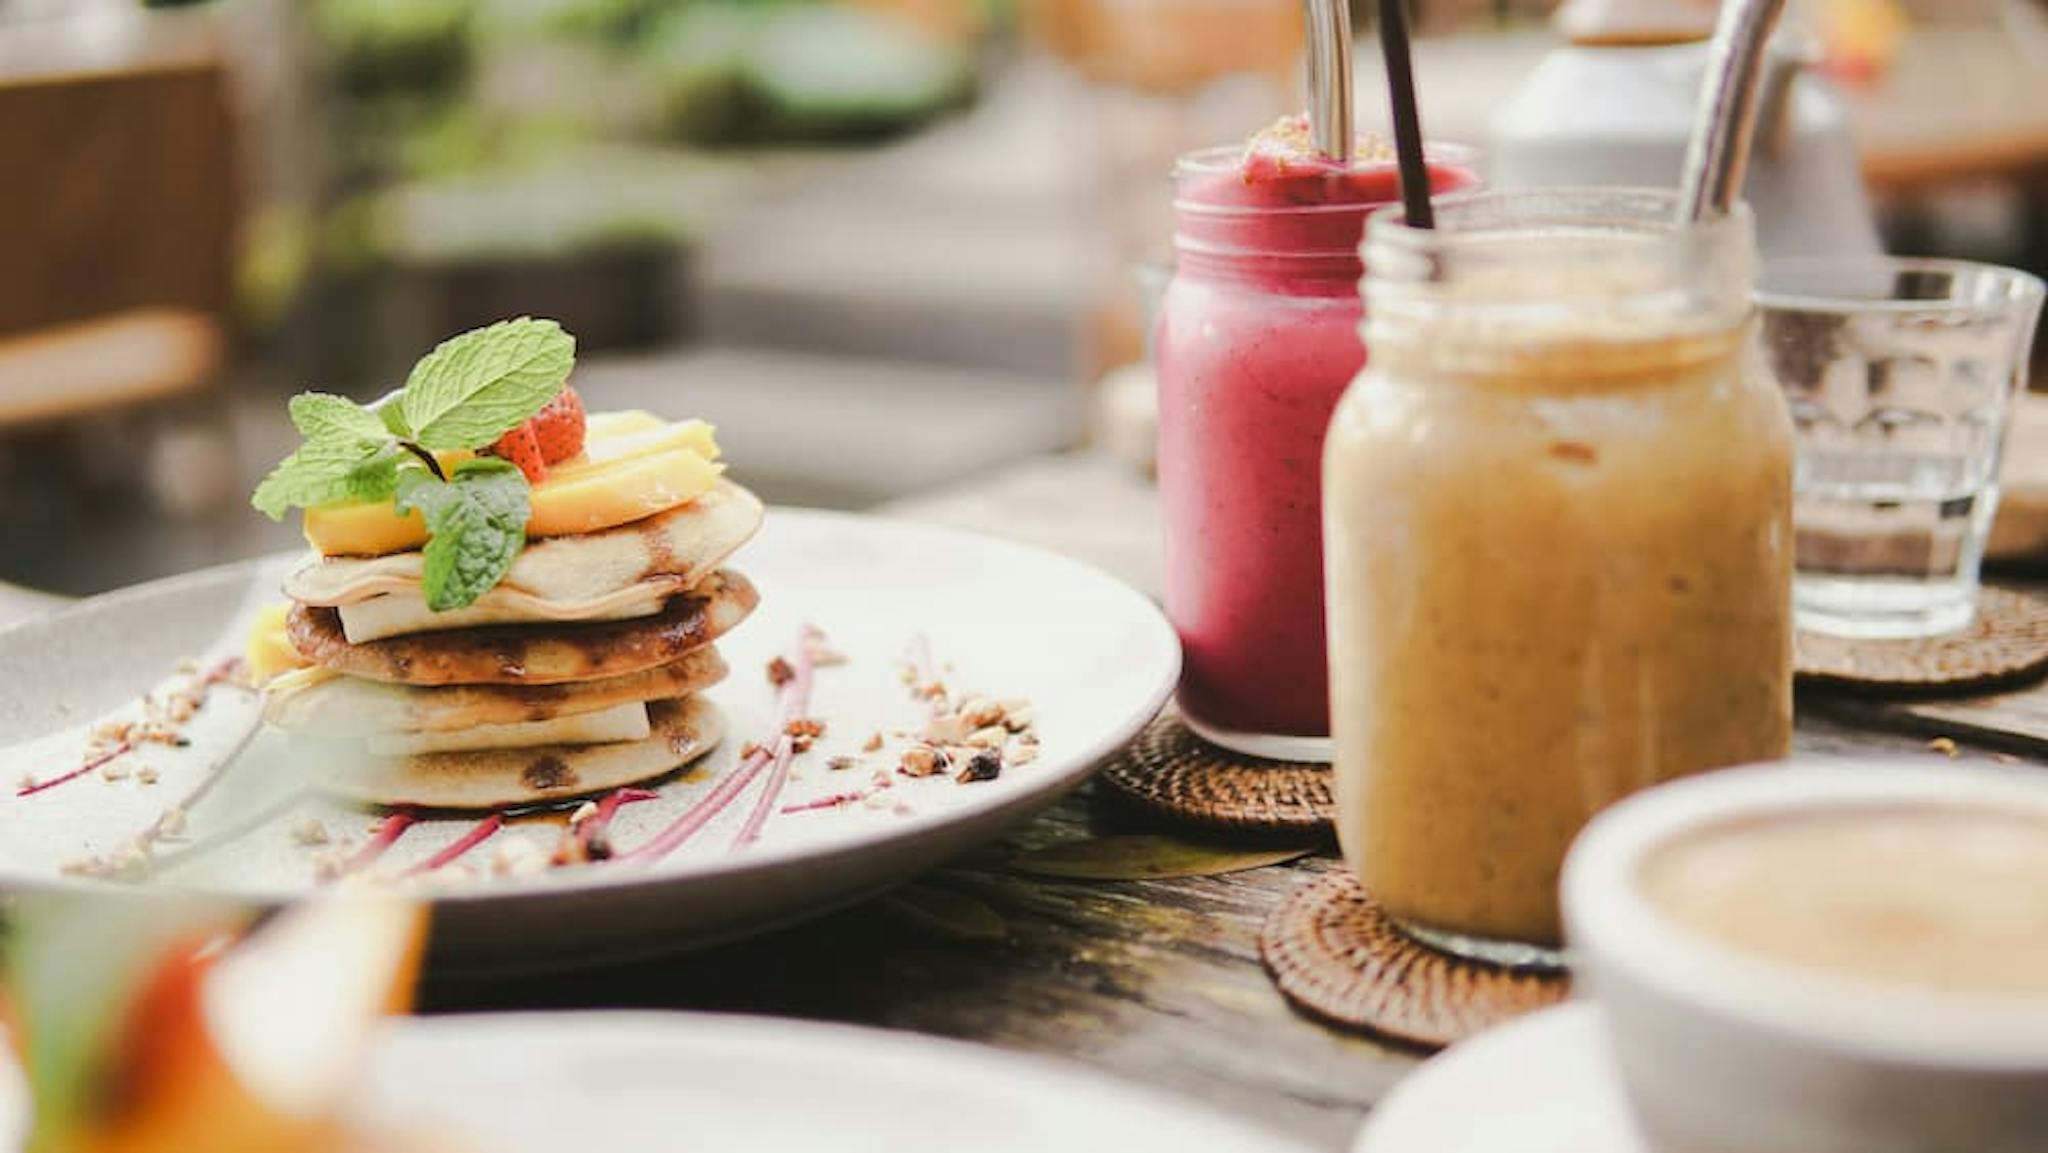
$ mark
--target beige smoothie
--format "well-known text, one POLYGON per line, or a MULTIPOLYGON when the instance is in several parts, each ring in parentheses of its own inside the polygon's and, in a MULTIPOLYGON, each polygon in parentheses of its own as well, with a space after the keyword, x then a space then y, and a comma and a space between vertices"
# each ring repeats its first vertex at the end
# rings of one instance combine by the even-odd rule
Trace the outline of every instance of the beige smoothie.
POLYGON ((1783 403, 1755 362, 1746 307, 1725 318, 1560 315, 1537 323, 1375 322, 1373 359, 1335 413, 1326 458, 1326 524, 1339 828, 1346 856, 1374 897, 1398 919, 1439 932, 1554 947, 1560 942, 1557 878, 1568 844, 1596 811, 1638 789, 1692 772, 1785 755, 1790 734, 1791 433, 1783 403))

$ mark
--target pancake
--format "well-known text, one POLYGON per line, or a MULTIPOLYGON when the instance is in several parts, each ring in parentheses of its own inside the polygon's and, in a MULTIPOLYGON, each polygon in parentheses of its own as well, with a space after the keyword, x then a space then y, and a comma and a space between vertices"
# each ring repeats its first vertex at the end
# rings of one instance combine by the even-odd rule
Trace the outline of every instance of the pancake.
POLYGON ((629 619, 656 615, 675 592, 695 587, 756 533, 765 515, 759 500, 741 486, 723 481, 702 497, 645 519, 609 530, 531 541, 502 580, 469 607, 437 613, 427 608, 422 587, 423 553, 414 550, 375 558, 312 557, 284 579, 283 592, 299 604, 340 609, 344 636, 356 643, 415 632, 456 630, 484 625, 629 619))
POLYGON ((266 687, 265 720, 280 729, 317 737, 363 737, 385 733, 457 732, 479 726, 529 723, 597 712, 619 705, 692 695, 723 680, 729 670, 715 647, 707 646, 688 653, 680 659, 642 672, 584 682, 540 685, 455 685, 428 687, 375 681, 318 670, 287 675, 266 687))
POLYGON ((688 592, 671 598, 658 616, 619 622, 498 626, 393 637, 355 645, 346 641, 335 609, 295 605, 287 616, 287 632, 292 645, 308 660, 334 671, 371 680, 414 685, 493 684, 544 685, 622 676, 666 665, 712 642, 746 618, 759 602, 753 585, 737 572, 722 569, 688 592))
POLYGON ((726 722, 717 707, 700 697, 656 702, 648 707, 654 735, 643 741, 381 757, 341 757, 334 766, 313 775, 318 788, 340 798, 379 806, 462 810, 507 808, 597 793, 663 776, 709 752, 723 736, 726 722))

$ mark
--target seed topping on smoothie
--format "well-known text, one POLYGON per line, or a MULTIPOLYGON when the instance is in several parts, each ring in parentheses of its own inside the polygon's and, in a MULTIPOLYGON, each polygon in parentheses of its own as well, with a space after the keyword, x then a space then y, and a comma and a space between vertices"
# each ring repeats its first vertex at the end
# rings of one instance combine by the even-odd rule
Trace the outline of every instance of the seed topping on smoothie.
MULTIPOLYGON (((1284 116, 1250 138, 1246 147, 1243 166, 1243 179, 1248 183, 1300 174, 1303 170, 1327 172, 1343 167, 1322 154, 1314 142, 1308 118, 1304 113, 1284 116)), ((1357 136, 1349 166, 1390 163, 1397 159, 1392 143, 1375 134, 1363 133, 1357 136)))

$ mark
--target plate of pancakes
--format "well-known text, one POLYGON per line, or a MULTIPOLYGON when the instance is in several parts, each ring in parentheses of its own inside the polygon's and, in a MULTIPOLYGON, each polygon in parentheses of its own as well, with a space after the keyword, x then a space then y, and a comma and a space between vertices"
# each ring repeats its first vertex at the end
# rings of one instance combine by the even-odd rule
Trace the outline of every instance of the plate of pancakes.
POLYGON ((352 888, 402 892, 434 903, 430 965, 442 972, 591 965, 725 940, 859 901, 998 834, 1076 785, 1155 716, 1178 676, 1179 644, 1149 599, 1089 565, 989 536, 864 516, 765 506, 718 467, 706 489, 625 522, 534 538, 488 594, 452 612, 427 608, 418 546, 363 556, 308 552, 228 565, 107 594, 0 632, 0 890, 162 884, 265 905, 352 888))

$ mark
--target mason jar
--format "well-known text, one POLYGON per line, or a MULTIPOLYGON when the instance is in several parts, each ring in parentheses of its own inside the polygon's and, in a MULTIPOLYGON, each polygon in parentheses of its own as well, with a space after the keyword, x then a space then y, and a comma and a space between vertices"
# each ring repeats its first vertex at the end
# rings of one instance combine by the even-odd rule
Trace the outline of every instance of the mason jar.
MULTIPOLYGON (((1367 357, 1361 338, 1360 243, 1368 214, 1399 199, 1397 166, 1390 150, 1364 150, 1346 165, 1315 157, 1276 158, 1255 148, 1228 147, 1184 155, 1175 168, 1176 268, 1160 304, 1155 347, 1159 392, 1158 469, 1164 533, 1166 610, 1183 643, 1184 663, 1177 698, 1183 720, 1209 741, 1254 756, 1316 762, 1330 761, 1321 535, 1321 445, 1333 409, 1367 357)), ((1429 150, 1431 184, 1439 192, 1477 184, 1471 150, 1443 144, 1429 150)))
POLYGON ((1438 947, 1506 964, 1557 964, 1561 939, 1556 882, 1568 844, 1594 813, 1629 793, 1688 773, 1784 756, 1791 732, 1792 433, 1784 401, 1764 371, 1754 342, 1752 222, 1745 208, 1713 222, 1677 228, 1675 195, 1654 190, 1556 189, 1475 194, 1442 201, 1433 231, 1409 227, 1397 209, 1373 216, 1365 244, 1368 362, 1335 411, 1324 454, 1325 537, 1338 826, 1346 858, 1372 896, 1411 934, 1438 947))

